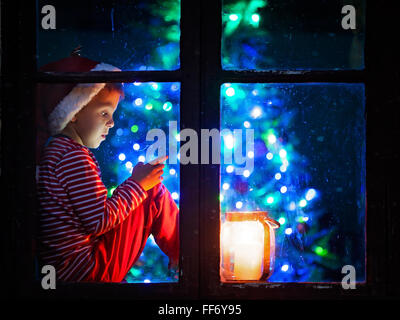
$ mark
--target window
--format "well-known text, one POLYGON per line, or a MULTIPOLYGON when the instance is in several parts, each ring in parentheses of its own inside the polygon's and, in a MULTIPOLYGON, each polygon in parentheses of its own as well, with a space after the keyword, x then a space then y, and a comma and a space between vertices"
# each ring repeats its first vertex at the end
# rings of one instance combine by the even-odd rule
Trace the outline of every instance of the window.
POLYGON ((207 285, 207 294, 216 297, 223 295, 264 298, 273 297, 276 292, 297 297, 296 290, 312 290, 321 285, 334 291, 340 288, 342 266, 352 265, 356 271, 356 282, 362 286, 366 280, 366 224, 366 144, 364 50, 364 2, 351 3, 357 8, 358 29, 346 33, 340 25, 342 3, 312 2, 306 5, 289 1, 225 1, 209 13, 208 24, 219 24, 219 29, 204 27, 208 39, 206 54, 207 68, 203 71, 206 96, 203 104, 208 124, 227 131, 221 140, 221 165, 206 168, 203 177, 218 177, 201 185, 204 195, 200 212, 204 213, 202 239, 205 253, 202 270, 210 270, 204 275, 207 285), (281 225, 275 231, 275 268, 272 274, 266 274, 271 265, 264 261, 272 251, 272 244, 269 252, 262 249, 268 246, 266 239, 272 240, 259 224, 255 225, 254 213, 266 213, 281 225), (252 143, 245 144, 246 132, 252 130, 254 135, 252 143), (233 162, 223 162, 224 155, 233 155, 233 162), (327 51, 324 42, 332 44, 327 51), (211 226, 206 221, 219 221, 211 226), (240 130, 238 137, 233 133, 240 130))
MULTIPOLYGON (((55 29, 44 29, 37 23, 37 45, 38 67, 52 61, 58 60, 65 57, 65 52, 69 52, 78 44, 82 45, 84 51, 91 52, 91 59, 98 61, 105 61, 126 71, 133 70, 177 70, 180 66, 179 56, 180 22, 180 0, 159 1, 89 1, 84 4, 80 1, 56 1, 52 2, 56 15, 56 22, 55 29), (139 40, 137 35, 142 35, 139 40)), ((37 3, 38 17, 40 21, 43 16, 41 11, 49 3, 39 0, 37 3)), ((46 19, 43 23, 51 23, 46 19)), ((45 9, 43 13, 50 12, 45 9)))
MULTIPOLYGON (((125 1, 77 2, 68 10, 65 4, 57 12, 57 29, 45 33, 38 25, 41 1, 19 7, 16 3, 5 1, 2 20, 7 28, 19 31, 17 39, 4 32, 4 53, 2 59, 4 120, 2 124, 3 173, 7 186, 5 193, 12 207, 6 212, 9 238, 5 243, 11 254, 5 271, 19 279, 17 295, 48 297, 82 296, 105 297, 111 295, 145 299, 190 298, 276 299, 284 298, 394 295, 398 290, 391 282, 399 265, 397 256, 392 253, 398 233, 393 212, 397 212, 390 166, 395 158, 389 138, 396 134, 396 114, 381 111, 398 101, 397 80, 387 59, 378 59, 381 47, 389 46, 395 19, 386 19, 382 25, 366 18, 376 15, 378 5, 370 3, 367 11, 363 1, 311 3, 305 7, 293 1, 180 1, 180 13, 169 5, 176 1, 155 1, 154 5, 125 1), (252 170, 233 176, 229 164, 199 163, 173 166, 169 188, 177 191, 180 216, 181 267, 178 281, 172 281, 164 271, 153 276, 161 283, 142 283, 147 277, 133 273, 127 284, 83 284, 77 285, 59 284, 56 291, 44 291, 33 277, 39 273, 30 254, 36 221, 35 168, 35 141, 37 133, 32 107, 35 100, 34 88, 37 83, 91 83, 96 82, 125 82, 126 98, 122 101, 117 115, 122 127, 115 126, 109 145, 97 152, 96 157, 110 160, 114 165, 101 164, 110 192, 129 172, 129 163, 146 147, 142 125, 157 125, 176 118, 179 129, 190 128, 200 133, 201 129, 263 129, 254 131, 254 151, 241 156, 255 162, 252 170), (220 281, 220 232, 227 212, 264 210, 281 225, 275 232, 276 252, 275 271, 268 280, 220 281), (123 72, 100 72, 47 74, 37 71, 39 67, 70 52, 76 43, 92 49, 93 58, 124 66, 123 72), (351 3, 356 9, 357 29, 340 30, 341 7, 351 3), (340 268, 345 264, 354 265, 357 276, 356 290, 342 290, 340 268), (63 13, 75 17, 70 29, 63 30, 63 13), (129 43, 132 36, 143 36, 143 42, 133 44, 141 49, 133 52, 129 43), (162 97, 163 103, 146 109, 145 96, 156 101, 162 97), (159 112, 149 124, 146 111, 159 112), (132 110, 140 110, 134 122, 129 114, 132 110), (159 14, 170 10, 171 16, 160 19, 159 14), (132 15, 137 23, 128 28, 132 15), (383 131, 377 130, 380 123, 386 123, 383 131), (339 29, 331 30, 331 23, 336 23, 339 29), (90 14, 82 8, 96 8, 90 14), (329 49, 317 43, 332 44, 329 49), (133 135, 140 140, 132 144, 133 135)), ((236 140, 228 136, 221 140, 221 155, 235 149, 236 140)))
POLYGON ((224 0, 222 8, 222 20, 223 24, 222 37, 222 67, 226 70, 360 70, 364 68, 365 18, 365 1, 354 0, 345 2, 339 1, 310 1, 304 2, 271 0, 273 1, 248 1, 224 0), (341 22, 343 17, 342 8, 346 5, 355 8, 355 29, 343 29, 341 22))
MULTIPOLYGON (((41 23, 42 15, 38 15, 37 34, 38 68, 66 57, 78 44, 84 57, 116 66, 123 71, 162 70, 179 70, 180 8, 180 0, 166 1, 145 1, 91 2, 83 4, 79 1, 68 2, 62 1, 52 3, 57 19, 57 24, 54 30, 45 29, 41 23)), ((148 135, 151 129, 162 130, 168 139, 170 133, 175 138, 179 130, 180 118, 180 82, 124 82, 124 98, 119 102, 114 117, 114 127, 110 129, 106 143, 102 143, 101 147, 92 150, 100 166, 102 180, 108 190, 108 197, 112 196, 114 190, 129 177, 138 162, 146 163, 153 160, 154 151, 150 148, 156 138, 148 135), (149 143, 148 138, 154 140, 149 143)), ((159 248, 153 235, 151 234, 141 255, 124 279, 127 283, 150 282, 177 282, 179 276, 168 269, 168 258, 159 248)), ((163 182, 175 202, 179 208, 179 179, 180 175, 179 164, 170 158, 164 169, 163 182)), ((37 7, 39 11, 46 7, 47 2, 37 1, 37 7)), ((166 138, 164 147, 167 154, 171 154, 169 149, 166 138)), ((176 141, 178 150, 180 141, 176 141)))
MULTIPOLYGON (((234 163, 221 165, 221 180, 220 187, 221 219, 226 212, 268 211, 270 217, 278 221, 281 227, 275 230, 275 270, 269 278, 268 282, 340 282, 343 277, 340 269, 346 265, 353 265, 359 282, 365 281, 365 130, 364 107, 364 85, 359 83, 254 83, 226 83, 221 86, 221 127, 231 129, 254 130, 254 146, 249 150, 242 147, 246 160, 241 166, 234 163), (242 174, 236 172, 238 166, 244 169, 242 174)), ((234 151, 238 143, 230 133, 223 138, 222 155, 234 151)))
MULTIPOLYGON (((179 104, 180 82, 156 82, 142 83, 136 82, 124 85, 125 98, 120 103, 114 115, 114 128, 110 130, 107 143, 93 151, 102 169, 103 182, 108 186, 110 197, 117 186, 127 179, 131 174, 134 166, 139 162, 147 163, 153 159, 152 152, 149 148, 156 142, 146 140, 148 132, 153 129, 159 129, 169 136, 169 132, 175 139, 179 128, 179 104)), ((178 278, 178 274, 171 273, 168 269, 168 257, 159 249, 153 235, 151 234, 139 259, 132 268, 125 279, 128 283, 135 282, 175 282, 178 278)), ((178 162, 167 161, 164 170, 163 183, 169 191, 179 209, 179 175, 180 171, 178 162)), ((166 142, 166 153, 171 155, 171 152, 166 142)), ((177 139, 176 144, 179 151, 179 143, 177 139)))

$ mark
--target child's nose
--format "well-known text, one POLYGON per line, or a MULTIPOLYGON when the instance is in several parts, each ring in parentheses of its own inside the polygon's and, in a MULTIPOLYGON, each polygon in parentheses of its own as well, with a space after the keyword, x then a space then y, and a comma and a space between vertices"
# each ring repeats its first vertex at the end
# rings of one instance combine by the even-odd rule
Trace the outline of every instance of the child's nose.
POLYGON ((107 124, 108 127, 112 128, 114 126, 114 122, 113 119, 110 119, 107 124))

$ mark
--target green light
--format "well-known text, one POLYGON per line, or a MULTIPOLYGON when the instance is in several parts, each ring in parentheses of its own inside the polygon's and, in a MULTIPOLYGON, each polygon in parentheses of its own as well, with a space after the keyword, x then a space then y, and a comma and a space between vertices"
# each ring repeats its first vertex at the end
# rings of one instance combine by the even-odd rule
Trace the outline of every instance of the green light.
POLYGON ((180 30, 178 26, 176 25, 170 26, 166 34, 166 38, 172 42, 179 42, 180 38, 180 30))
POLYGON ((171 110, 172 108, 172 103, 170 102, 166 102, 165 104, 164 102, 163 109, 163 110, 167 111, 167 112, 171 110))
MULTIPOLYGON (((179 57, 179 46, 176 48, 170 48, 169 46, 165 46, 163 47, 159 47, 156 49, 158 53, 158 54, 161 58, 162 63, 165 68, 169 69, 173 67, 179 57)), ((168 33, 168 40, 173 42, 172 36, 173 34, 172 33, 168 33)), ((177 37, 178 35, 174 33, 175 36, 177 37)), ((180 38, 180 33, 179 36, 180 38)))
POLYGON ((141 271, 140 269, 132 268, 131 267, 130 273, 135 277, 139 276, 142 272, 141 271))
POLYGON ((317 246, 314 251, 315 251, 316 254, 320 256, 324 256, 328 254, 326 253, 328 253, 326 249, 322 248, 321 246, 317 246))
POLYGON ((235 90, 233 89, 235 88, 229 87, 225 92, 227 96, 232 97, 234 94, 235 96, 235 90))
POLYGON ((116 188, 117 187, 113 187, 108 190, 108 195, 111 197, 113 193, 116 188))
POLYGON ((234 14, 230 14, 229 17, 230 20, 233 21, 237 21, 239 17, 237 16, 239 15, 234 14))
POLYGON ((151 110, 153 107, 154 106, 150 103, 145 106, 145 107, 147 110, 151 110))
POLYGON ((228 36, 232 34, 238 27, 240 23, 241 19, 241 15, 239 14, 230 14, 229 17, 229 19, 226 24, 224 30, 223 30, 225 35, 228 36))
POLYGON ((274 144, 276 141, 276 136, 273 134, 269 134, 267 138, 269 143, 272 144, 274 144))
POLYGON ((160 92, 156 91, 158 92, 156 92, 153 94, 153 98, 156 99, 160 98, 161 95, 160 92))
POLYGON ((255 22, 259 22, 260 18, 261 17, 257 14, 253 14, 252 17, 252 21, 255 22))
POLYGON ((318 245, 315 249, 315 253, 319 255, 322 255, 323 251, 323 248, 319 246, 318 245))
POLYGON ((138 130, 139 129, 137 125, 133 125, 131 128, 131 132, 136 133, 138 130))
POLYGON ((274 201, 274 197, 271 196, 267 198, 267 203, 272 204, 274 201))
POLYGON ((238 98, 243 99, 247 96, 246 95, 244 91, 243 90, 239 90, 238 94, 238 98))

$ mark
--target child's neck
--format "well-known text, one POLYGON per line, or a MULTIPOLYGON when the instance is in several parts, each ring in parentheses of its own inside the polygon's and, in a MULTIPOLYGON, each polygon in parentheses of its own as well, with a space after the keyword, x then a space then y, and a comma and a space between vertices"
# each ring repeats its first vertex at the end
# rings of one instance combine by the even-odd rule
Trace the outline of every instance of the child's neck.
POLYGON ((84 145, 81 139, 75 130, 69 126, 66 126, 60 133, 64 135, 69 137, 77 143, 83 145, 84 145))

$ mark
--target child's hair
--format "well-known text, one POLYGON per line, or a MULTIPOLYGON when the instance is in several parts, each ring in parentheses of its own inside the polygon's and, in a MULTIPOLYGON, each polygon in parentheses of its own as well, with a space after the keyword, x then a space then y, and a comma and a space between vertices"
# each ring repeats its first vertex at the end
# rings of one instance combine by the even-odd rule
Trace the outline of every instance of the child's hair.
POLYGON ((114 90, 118 92, 121 95, 120 100, 123 100, 125 97, 123 85, 123 83, 106 83, 104 89, 106 89, 110 91, 114 90))

